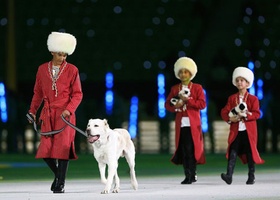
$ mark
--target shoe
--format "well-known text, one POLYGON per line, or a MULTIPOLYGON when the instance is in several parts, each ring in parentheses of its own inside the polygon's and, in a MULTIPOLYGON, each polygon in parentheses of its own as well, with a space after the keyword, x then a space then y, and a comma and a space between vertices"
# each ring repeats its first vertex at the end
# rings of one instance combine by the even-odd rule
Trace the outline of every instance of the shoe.
POLYGON ((188 176, 180 183, 183 184, 192 184, 192 181, 190 177, 188 176))
POLYGON ((246 182, 247 185, 251 185, 255 183, 255 178, 254 174, 250 174, 249 172, 248 176, 248 180, 246 182))
POLYGON ((57 183, 58 179, 56 178, 55 178, 51 186, 51 191, 54 191, 55 186, 57 183))
POLYGON ((232 176, 222 173, 221 176, 222 180, 223 180, 228 184, 230 185, 232 182, 232 176))
POLYGON ((53 193, 64 193, 65 192, 64 188, 64 184, 62 183, 57 183, 57 184, 54 188, 53 193))
POLYGON ((65 179, 68 167, 68 165, 69 161, 67 160, 58 160, 58 164, 57 177, 58 177, 54 188, 53 193, 64 193, 65 191, 64 187, 65 185, 65 179))
POLYGON ((191 178, 192 183, 193 182, 197 182, 197 175, 192 175, 191 178))

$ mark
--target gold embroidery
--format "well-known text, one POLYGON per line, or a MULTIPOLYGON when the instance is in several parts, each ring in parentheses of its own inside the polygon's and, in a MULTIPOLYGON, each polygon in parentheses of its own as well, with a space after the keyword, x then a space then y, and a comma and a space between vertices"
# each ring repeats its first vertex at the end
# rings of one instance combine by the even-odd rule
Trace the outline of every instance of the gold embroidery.
POLYGON ((49 74, 52 80, 52 90, 55 90, 55 97, 57 97, 58 93, 58 89, 56 83, 60 76, 64 70, 65 66, 66 68, 67 63, 66 61, 62 68, 57 75, 57 77, 54 77, 52 73, 51 72, 51 66, 50 68, 51 60, 48 64, 48 68, 49 74))
MULTIPOLYGON (((245 102, 246 103, 249 93, 247 91, 244 95, 243 99, 242 97, 242 102, 245 102)), ((240 98, 239 93, 236 98, 236 106, 240 104, 241 102, 240 103, 240 98)))

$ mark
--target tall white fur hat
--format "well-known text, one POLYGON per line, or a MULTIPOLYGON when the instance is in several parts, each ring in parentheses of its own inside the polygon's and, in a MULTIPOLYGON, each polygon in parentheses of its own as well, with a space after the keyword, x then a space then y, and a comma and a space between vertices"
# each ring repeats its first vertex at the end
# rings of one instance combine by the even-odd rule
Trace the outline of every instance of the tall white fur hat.
POLYGON ((75 37, 72 35, 67 33, 57 32, 51 32, 53 33, 49 34, 47 42, 48 50, 51 52, 61 52, 66 53, 69 55, 71 55, 74 51, 76 47, 77 42, 75 37))
POLYGON ((187 57, 183 57, 179 58, 175 63, 174 66, 174 70, 175 76, 176 78, 180 79, 178 74, 181 69, 183 69, 183 68, 188 70, 189 72, 190 70, 191 75, 192 75, 190 79, 192 80, 195 76, 197 72, 197 68, 196 64, 191 58, 187 57))
POLYGON ((249 82, 249 86, 246 88, 250 88, 252 85, 254 80, 254 76, 253 72, 249 69, 245 67, 237 67, 233 72, 232 78, 232 82, 235 87, 236 85, 236 79, 237 77, 241 77, 245 79, 249 82))

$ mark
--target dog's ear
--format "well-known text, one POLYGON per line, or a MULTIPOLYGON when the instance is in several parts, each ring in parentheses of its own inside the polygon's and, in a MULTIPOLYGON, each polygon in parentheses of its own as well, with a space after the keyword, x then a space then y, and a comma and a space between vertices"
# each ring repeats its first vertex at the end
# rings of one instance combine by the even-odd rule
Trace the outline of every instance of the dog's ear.
POLYGON ((107 119, 103 119, 104 123, 105 130, 109 128, 110 128, 108 123, 107 119))
POLYGON ((108 123, 107 119, 103 119, 104 123, 104 125, 105 129, 106 129, 110 128, 108 123))

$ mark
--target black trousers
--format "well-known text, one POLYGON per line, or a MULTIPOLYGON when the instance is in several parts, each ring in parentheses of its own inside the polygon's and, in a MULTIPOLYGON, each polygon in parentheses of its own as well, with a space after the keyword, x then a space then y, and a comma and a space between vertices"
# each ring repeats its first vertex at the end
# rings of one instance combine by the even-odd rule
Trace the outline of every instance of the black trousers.
POLYGON ((238 155, 242 154, 246 154, 248 157, 248 154, 252 156, 249 140, 248 135, 246 130, 244 131, 239 131, 237 136, 233 142, 230 147, 230 150, 234 150, 238 155))
POLYGON ((254 163, 252 155, 252 153, 249 140, 247 131, 246 130, 244 131, 239 131, 237 136, 235 140, 233 142, 230 147, 230 152, 228 153, 231 153, 231 151, 235 151, 237 155, 240 155, 245 154, 248 162, 248 167, 253 173, 254 171, 254 163))
POLYGON ((182 127, 180 133, 179 143, 178 152, 177 152, 182 162, 186 176, 195 176, 196 174, 196 162, 194 154, 194 144, 192 136, 190 127, 182 127))
POLYGON ((188 162, 192 162, 195 161, 194 152, 194 145, 191 132, 190 127, 182 127, 180 131, 180 135, 178 147, 172 159, 171 160, 174 164, 178 164, 176 165, 182 164, 185 166, 189 165, 188 162))

